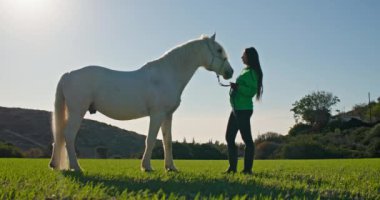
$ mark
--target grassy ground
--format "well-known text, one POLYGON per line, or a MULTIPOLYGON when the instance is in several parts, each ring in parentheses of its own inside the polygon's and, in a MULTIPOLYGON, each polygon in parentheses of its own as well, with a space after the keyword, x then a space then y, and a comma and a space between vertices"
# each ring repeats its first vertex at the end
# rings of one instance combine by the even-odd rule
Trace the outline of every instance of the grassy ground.
MULTIPOLYGON (((380 159, 315 160, 281 160, 255 161, 254 175, 225 175, 220 173, 227 168, 227 161, 192 161, 176 160, 175 162, 180 171, 179 173, 166 173, 163 169, 163 160, 153 160, 152 164, 156 171, 149 173, 140 172, 140 160, 97 160, 81 159, 80 163, 84 171, 83 173, 59 172, 48 169, 48 159, 0 159, 0 199, 139 199, 232 199, 319 199, 380 199, 380 159)), ((239 161, 240 167, 243 161, 239 161)))

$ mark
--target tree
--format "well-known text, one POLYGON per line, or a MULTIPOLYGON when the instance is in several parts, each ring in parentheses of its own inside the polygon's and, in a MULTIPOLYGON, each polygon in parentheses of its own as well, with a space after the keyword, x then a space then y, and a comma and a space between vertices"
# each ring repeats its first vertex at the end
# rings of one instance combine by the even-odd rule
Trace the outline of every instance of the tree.
POLYGON ((323 91, 316 91, 309 94, 292 104, 293 108, 290 110, 294 112, 294 117, 297 124, 300 120, 304 121, 312 126, 314 130, 320 130, 326 125, 329 120, 331 116, 331 108, 337 103, 341 100, 336 96, 329 92, 323 91))
POLYGON ((367 109, 368 111, 367 104, 363 103, 361 104, 357 104, 353 106, 351 113, 352 115, 360 117, 361 119, 365 119, 366 117, 367 109))
POLYGON ((380 119, 380 102, 378 103, 372 102, 369 104, 364 103, 362 104, 358 104, 353 107, 352 112, 351 110, 352 115, 358 116, 363 120, 365 120, 371 122, 370 119, 370 114, 373 122, 379 121, 380 119))
MULTIPOLYGON (((372 118, 372 122, 375 122, 380 121, 380 102, 378 103, 377 103, 371 106, 371 112, 372 118)), ((369 115, 369 110, 367 113, 368 117, 369 115)))
POLYGON ((290 136, 294 136, 308 133, 311 131, 312 127, 311 125, 302 123, 298 123, 296 124, 292 127, 291 128, 288 133, 290 136))
POLYGON ((269 132, 262 134, 258 135, 255 141, 256 144, 258 144, 266 141, 271 142, 282 143, 284 140, 284 136, 278 133, 274 132, 269 132))

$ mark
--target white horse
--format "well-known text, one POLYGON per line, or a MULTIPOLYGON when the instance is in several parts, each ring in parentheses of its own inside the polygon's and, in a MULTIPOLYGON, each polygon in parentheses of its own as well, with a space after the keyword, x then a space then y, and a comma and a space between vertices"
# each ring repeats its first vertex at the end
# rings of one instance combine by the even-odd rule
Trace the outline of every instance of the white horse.
POLYGON ((158 132, 161 126, 163 137, 165 164, 165 169, 176 171, 173 161, 171 131, 173 112, 180 106, 181 95, 185 87, 199 67, 204 66, 208 71, 213 71, 227 79, 232 78, 233 70, 228 62, 226 54, 222 46, 216 42, 214 34, 211 38, 203 37, 183 44, 166 53, 159 59, 149 62, 136 71, 125 72, 112 70, 97 66, 89 66, 63 75, 57 85, 55 101, 55 109, 52 123, 54 140, 50 167, 54 169, 81 171, 77 160, 75 150, 75 141, 82 119, 88 109, 91 113, 98 111, 111 118, 119 120, 130 120, 150 116, 149 132, 146 140, 141 166, 142 171, 151 171, 150 159, 158 132))

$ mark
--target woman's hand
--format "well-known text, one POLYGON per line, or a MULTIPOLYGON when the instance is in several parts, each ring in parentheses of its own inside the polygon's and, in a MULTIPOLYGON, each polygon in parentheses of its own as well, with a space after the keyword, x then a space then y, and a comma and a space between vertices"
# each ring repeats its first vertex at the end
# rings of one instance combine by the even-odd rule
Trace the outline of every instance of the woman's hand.
POLYGON ((230 87, 234 90, 238 89, 238 85, 236 83, 230 82, 230 87))

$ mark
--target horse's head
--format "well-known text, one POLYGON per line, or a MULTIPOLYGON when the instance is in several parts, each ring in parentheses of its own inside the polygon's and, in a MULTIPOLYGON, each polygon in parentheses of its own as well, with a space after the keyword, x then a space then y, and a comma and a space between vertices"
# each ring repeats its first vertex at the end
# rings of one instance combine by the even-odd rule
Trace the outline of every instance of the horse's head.
POLYGON ((204 66, 207 70, 216 72, 219 75, 223 76, 224 79, 229 79, 231 78, 233 74, 233 70, 228 60, 227 55, 223 48, 219 43, 215 41, 215 34, 210 38, 204 37, 203 39, 207 46, 208 53, 207 54, 206 64, 204 66))

